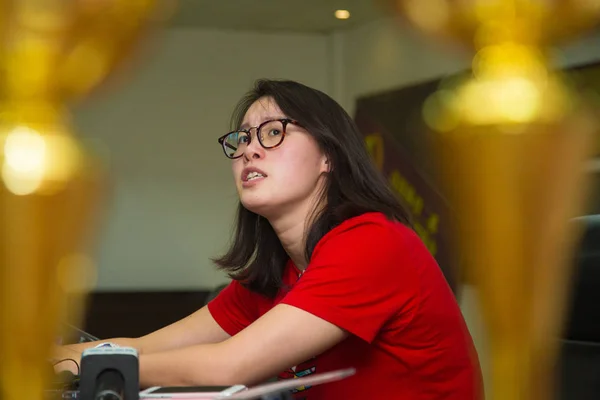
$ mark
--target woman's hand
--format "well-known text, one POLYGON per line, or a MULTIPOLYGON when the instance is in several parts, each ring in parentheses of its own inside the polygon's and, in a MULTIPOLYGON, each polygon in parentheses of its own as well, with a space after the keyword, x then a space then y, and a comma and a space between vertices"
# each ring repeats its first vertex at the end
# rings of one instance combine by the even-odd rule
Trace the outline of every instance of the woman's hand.
POLYGON ((80 371, 80 366, 81 352, 67 346, 55 346, 53 350, 53 355, 52 357, 54 368, 55 373, 59 373, 63 371, 67 371, 71 372, 76 375, 79 375, 80 371))

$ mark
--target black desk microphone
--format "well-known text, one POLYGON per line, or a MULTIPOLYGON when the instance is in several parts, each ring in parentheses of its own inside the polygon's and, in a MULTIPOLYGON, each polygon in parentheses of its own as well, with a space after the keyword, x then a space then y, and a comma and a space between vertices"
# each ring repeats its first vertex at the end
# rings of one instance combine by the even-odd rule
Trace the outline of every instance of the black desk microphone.
POLYGON ((124 400, 124 394, 125 380, 122 374, 118 371, 114 369, 109 369, 101 372, 96 379, 96 387, 93 400, 124 400))
POLYGON ((139 363, 137 351, 133 348, 121 347, 100 347, 85 350, 82 355, 81 364, 81 375, 80 384, 81 398, 87 400, 139 400, 139 363))

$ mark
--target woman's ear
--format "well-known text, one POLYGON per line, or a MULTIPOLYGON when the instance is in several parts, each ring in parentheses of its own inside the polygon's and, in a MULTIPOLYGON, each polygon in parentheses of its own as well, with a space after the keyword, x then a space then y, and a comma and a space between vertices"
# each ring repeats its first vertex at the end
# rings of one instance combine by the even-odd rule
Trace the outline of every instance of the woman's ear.
POLYGON ((331 170, 331 166, 329 160, 326 156, 324 156, 322 162, 322 172, 329 173, 331 170))

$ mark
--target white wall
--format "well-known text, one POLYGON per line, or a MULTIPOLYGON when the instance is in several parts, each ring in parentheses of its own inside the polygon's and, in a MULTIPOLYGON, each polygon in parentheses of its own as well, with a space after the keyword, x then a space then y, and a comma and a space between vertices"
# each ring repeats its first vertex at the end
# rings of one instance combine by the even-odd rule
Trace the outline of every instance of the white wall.
POLYGON ((227 132, 232 108, 256 79, 261 77, 294 79, 325 91, 330 91, 329 43, 326 37, 319 35, 287 35, 199 30, 167 30, 150 58, 146 57, 126 84, 77 110, 75 120, 82 135, 101 140, 110 152, 113 189, 106 211, 106 222, 99 235, 97 260, 99 268, 98 290, 208 288, 225 280, 224 274, 216 270, 208 259, 226 248, 234 215, 236 196, 228 161, 217 143, 217 137, 227 132))

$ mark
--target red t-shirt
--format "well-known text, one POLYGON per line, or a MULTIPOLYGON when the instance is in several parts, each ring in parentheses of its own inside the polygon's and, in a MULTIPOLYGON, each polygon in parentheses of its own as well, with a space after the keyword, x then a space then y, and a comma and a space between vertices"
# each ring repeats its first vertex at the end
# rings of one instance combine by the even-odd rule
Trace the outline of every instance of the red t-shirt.
POLYGON ((324 236, 315 247, 310 263, 302 275, 292 262, 287 263, 282 281, 291 288, 284 290, 273 300, 250 291, 235 280, 209 304, 209 311, 218 324, 230 335, 235 335, 279 303, 291 305, 330 322, 352 334, 347 339, 321 354, 281 374, 279 378, 290 378, 352 367, 357 369, 356 375, 340 381, 297 390, 295 398, 312 400, 325 399, 363 400, 380 398, 410 400, 478 400, 482 391, 480 369, 473 343, 456 300, 439 267, 418 236, 403 224, 390 221, 381 213, 367 213, 343 222, 324 236))

